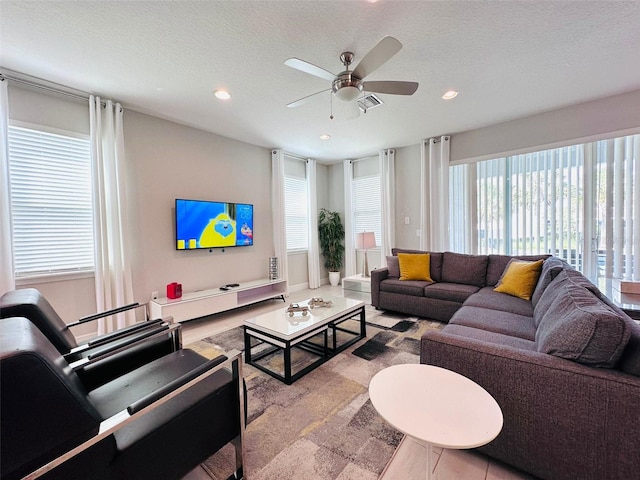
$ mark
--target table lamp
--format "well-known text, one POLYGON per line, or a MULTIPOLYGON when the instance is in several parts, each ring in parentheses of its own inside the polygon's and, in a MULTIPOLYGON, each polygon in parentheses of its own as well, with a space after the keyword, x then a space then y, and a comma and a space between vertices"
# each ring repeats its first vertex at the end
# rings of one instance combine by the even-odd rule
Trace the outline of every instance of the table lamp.
POLYGON ((370 276, 369 268, 368 267, 367 250, 371 248, 376 248, 376 243, 375 236, 374 232, 363 232, 357 234, 356 243, 356 249, 364 249, 363 276, 368 277, 370 276))

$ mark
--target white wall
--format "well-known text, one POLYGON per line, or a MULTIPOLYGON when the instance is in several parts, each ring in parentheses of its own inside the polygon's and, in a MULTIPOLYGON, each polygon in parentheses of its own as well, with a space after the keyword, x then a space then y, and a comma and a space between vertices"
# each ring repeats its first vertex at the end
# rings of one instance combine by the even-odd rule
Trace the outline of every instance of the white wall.
POLYGON ((128 172, 129 203, 133 228, 132 244, 134 253, 133 280, 136 298, 146 302, 153 291, 164 292, 167 283, 175 281, 182 283, 184 292, 210 288, 229 283, 238 283, 268 277, 268 258, 274 255, 273 236, 271 221, 271 154, 269 150, 129 110, 124 115, 125 143, 128 172), (249 203, 254 205, 254 246, 191 251, 176 251, 175 246, 175 221, 174 202, 176 198, 249 203))
POLYGON ((396 209, 396 243, 393 247, 412 249, 418 249, 420 245, 420 240, 415 231, 420 229, 420 208, 421 150, 419 144, 395 149, 396 209), (405 218, 409 217, 409 224, 405 224, 405 218))
POLYGON ((550 148, 562 145, 580 143, 575 140, 603 136, 610 137, 613 132, 618 132, 640 128, 640 89, 629 93, 617 95, 534 115, 495 125, 459 133, 447 132, 442 133, 452 133, 450 160, 453 163, 470 159, 481 160, 501 157, 516 151, 520 153, 524 151, 538 151, 542 145, 550 148))

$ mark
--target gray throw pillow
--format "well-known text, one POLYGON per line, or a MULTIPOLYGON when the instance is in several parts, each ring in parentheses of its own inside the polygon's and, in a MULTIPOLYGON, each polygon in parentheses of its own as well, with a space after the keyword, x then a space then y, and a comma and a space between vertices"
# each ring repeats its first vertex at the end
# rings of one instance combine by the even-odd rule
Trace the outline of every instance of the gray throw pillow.
POLYGON ((397 256, 388 256, 386 257, 388 272, 388 277, 393 278, 399 278, 400 276, 399 264, 399 260, 397 256))
POLYGON ((559 293, 543 316, 536 332, 536 346, 538 351, 592 366, 614 368, 630 339, 631 331, 626 321, 588 290, 570 281, 566 281, 557 286, 559 293))
POLYGON ((543 264, 542 270, 535 289, 532 295, 531 301, 534 307, 534 309, 548 286, 564 268, 563 261, 556 257, 552 257, 545 260, 543 264))

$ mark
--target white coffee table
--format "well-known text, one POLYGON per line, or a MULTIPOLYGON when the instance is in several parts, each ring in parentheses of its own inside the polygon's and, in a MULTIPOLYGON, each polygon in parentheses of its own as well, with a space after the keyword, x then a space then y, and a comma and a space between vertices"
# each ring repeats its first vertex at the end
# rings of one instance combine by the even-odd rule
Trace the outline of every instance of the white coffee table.
POLYGON ((426 478, 432 479, 431 450, 433 446, 451 449, 467 449, 482 446, 495 439, 503 427, 503 417, 500 407, 489 393, 473 381, 455 372, 431 365, 413 364, 403 364, 389 367, 377 373, 370 382, 369 391, 371 402, 381 416, 393 427, 427 447, 426 478))
MULTIPOLYGON (((366 337, 366 324, 364 302, 347 298, 322 296, 323 300, 332 302, 332 306, 309 309, 306 316, 298 312, 291 316, 286 312, 286 306, 244 321, 245 362, 286 383, 290 384, 338 353, 362 338, 366 337), (296 373, 292 373, 291 351, 294 347, 299 348, 318 356, 319 358, 296 373), (278 350, 282 350, 284 355, 283 376, 257 361, 278 350), (357 316, 359 320, 358 330, 353 331, 341 324, 357 316), (348 333, 350 337, 348 341, 338 344, 337 338, 338 332, 348 333), (254 348, 265 343, 272 347, 256 353, 252 352, 254 348), (322 333, 322 345, 309 340, 322 333), (328 343, 328 330, 332 331, 332 343, 328 343)), ((301 306, 309 303, 310 299, 297 303, 301 306)))

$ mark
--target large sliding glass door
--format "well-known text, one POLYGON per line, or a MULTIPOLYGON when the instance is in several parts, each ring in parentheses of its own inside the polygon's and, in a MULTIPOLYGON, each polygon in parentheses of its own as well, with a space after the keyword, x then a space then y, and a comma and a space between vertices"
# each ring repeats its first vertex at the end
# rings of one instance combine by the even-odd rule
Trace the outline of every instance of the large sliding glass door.
POLYGON ((495 253, 516 255, 550 253, 560 257, 595 281, 601 278, 615 278, 640 279, 640 134, 483 161, 472 165, 451 166, 450 178, 451 204, 451 245, 462 251, 485 254, 495 253), (460 200, 470 194, 475 197, 475 203, 460 200))

